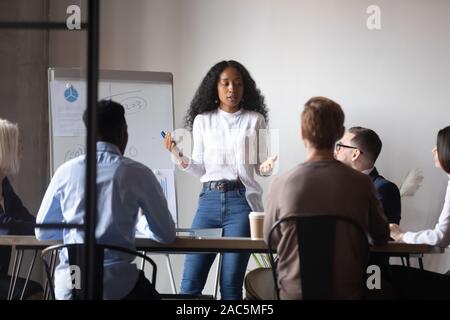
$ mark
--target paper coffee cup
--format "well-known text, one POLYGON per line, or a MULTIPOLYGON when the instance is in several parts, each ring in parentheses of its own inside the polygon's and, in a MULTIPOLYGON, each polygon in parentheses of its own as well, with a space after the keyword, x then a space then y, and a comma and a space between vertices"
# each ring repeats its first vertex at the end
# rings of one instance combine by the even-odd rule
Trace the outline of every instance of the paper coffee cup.
POLYGON ((262 239, 263 239, 263 229, 265 212, 250 212, 249 217, 250 227, 251 239, 257 240, 262 239))

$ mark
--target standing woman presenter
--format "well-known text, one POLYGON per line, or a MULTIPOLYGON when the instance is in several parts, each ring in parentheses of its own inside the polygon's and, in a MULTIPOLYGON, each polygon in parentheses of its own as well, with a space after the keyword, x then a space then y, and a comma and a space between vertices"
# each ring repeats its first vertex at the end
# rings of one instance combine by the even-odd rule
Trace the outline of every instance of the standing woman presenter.
MULTIPOLYGON (((263 96, 245 67, 236 61, 222 61, 213 66, 203 79, 191 103, 185 119, 185 125, 193 133, 193 149, 191 158, 186 157, 172 140, 170 133, 165 136, 165 147, 178 159, 181 169, 199 177, 203 185, 199 198, 198 208, 192 224, 192 228, 223 228, 223 237, 248 237, 250 233, 248 214, 252 211, 263 211, 261 186, 255 180, 254 173, 263 176, 270 175, 277 157, 268 158, 266 127, 268 113, 263 96)), ((221 298, 228 300, 242 299, 242 290, 249 254, 243 253, 225 253, 223 258, 220 276, 220 288, 221 298)), ((201 294, 215 255, 191 254, 186 256, 181 289, 181 294, 201 294)))

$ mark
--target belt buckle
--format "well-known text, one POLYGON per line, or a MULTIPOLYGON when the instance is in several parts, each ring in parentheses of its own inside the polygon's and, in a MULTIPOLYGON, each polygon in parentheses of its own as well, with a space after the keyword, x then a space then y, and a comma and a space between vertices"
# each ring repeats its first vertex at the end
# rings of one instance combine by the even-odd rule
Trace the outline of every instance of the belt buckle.
POLYGON ((217 189, 221 192, 225 192, 226 190, 226 184, 224 183, 218 183, 217 185, 217 189))

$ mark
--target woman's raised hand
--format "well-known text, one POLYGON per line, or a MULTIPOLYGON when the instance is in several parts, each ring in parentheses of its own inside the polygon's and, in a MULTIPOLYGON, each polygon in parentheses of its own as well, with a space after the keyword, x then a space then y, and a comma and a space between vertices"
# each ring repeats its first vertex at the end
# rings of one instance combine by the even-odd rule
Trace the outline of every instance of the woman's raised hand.
POLYGON ((174 141, 172 141, 170 132, 167 132, 165 136, 164 144, 165 148, 171 152, 172 152, 176 144, 174 141))
POLYGON ((262 163, 259 168, 261 174, 266 175, 270 174, 274 167, 278 157, 276 154, 275 156, 271 157, 262 163))

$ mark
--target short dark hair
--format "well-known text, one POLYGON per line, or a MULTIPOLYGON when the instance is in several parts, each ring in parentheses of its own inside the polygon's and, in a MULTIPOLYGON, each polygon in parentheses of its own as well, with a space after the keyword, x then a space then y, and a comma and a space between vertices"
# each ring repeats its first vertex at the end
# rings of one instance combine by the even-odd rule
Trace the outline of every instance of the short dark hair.
POLYGON ((438 133, 437 140, 437 144, 436 144, 438 155, 439 161, 443 170, 449 174, 450 174, 450 126, 447 126, 439 131, 438 133))
POLYGON ((345 116, 339 104, 330 99, 323 97, 313 97, 306 102, 301 117, 301 122, 303 138, 307 139, 316 149, 332 149, 337 141, 341 138, 344 132, 344 124, 345 116))
MULTIPOLYGON (((124 126, 126 126, 125 111, 122 105, 114 101, 110 100, 100 100, 97 105, 97 130, 98 136, 107 141, 116 141, 120 134, 120 129, 124 126)), ((84 111, 83 117, 83 121, 87 128, 87 110, 84 111)))
POLYGON ((382 148, 382 144, 381 140, 375 131, 370 129, 357 126, 359 127, 353 127, 348 130, 350 133, 355 134, 351 141, 363 152, 367 154, 370 159, 375 163, 380 153, 382 148))

